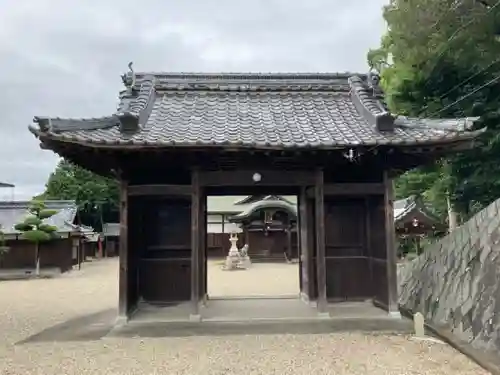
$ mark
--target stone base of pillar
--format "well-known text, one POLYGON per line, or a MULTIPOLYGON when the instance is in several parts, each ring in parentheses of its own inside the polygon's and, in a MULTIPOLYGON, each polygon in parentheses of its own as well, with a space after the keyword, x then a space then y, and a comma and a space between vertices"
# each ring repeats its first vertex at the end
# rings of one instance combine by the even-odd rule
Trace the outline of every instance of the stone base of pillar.
POLYGON ((389 311, 388 314, 390 318, 397 319, 402 319, 401 313, 400 312, 396 310, 397 311, 389 311))
POLYGON ((127 316, 121 315, 122 316, 118 316, 115 320, 115 327, 121 327, 125 326, 128 322, 129 320, 127 316))
POLYGON ((330 314, 327 312, 318 312, 317 316, 319 317, 317 318, 324 319, 330 319, 330 314))

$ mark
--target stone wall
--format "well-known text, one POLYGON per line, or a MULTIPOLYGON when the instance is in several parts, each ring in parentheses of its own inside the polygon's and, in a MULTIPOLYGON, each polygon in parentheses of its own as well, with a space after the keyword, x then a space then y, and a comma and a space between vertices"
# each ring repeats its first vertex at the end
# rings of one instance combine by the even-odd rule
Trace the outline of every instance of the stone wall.
POLYGON ((452 331, 457 337, 477 348, 500 352, 500 200, 497 200, 466 223, 438 242, 429 246, 420 257, 398 269, 399 279, 399 302, 401 306, 413 312, 421 312, 429 322, 452 331))

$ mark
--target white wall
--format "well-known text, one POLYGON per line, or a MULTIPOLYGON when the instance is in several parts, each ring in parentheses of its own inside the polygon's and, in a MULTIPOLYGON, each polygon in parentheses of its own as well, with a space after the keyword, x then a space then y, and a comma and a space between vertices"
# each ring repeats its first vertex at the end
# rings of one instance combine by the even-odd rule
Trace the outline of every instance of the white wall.
POLYGON ((230 223, 223 215, 217 214, 207 214, 207 233, 221 233, 242 232, 242 231, 238 224, 230 223), (224 219, 224 226, 222 224, 224 219))

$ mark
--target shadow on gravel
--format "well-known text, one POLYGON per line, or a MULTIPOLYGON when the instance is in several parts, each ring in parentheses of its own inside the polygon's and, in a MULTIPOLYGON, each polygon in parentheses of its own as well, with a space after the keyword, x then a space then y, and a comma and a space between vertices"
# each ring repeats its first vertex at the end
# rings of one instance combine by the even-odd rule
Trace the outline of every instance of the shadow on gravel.
POLYGON ((16 343, 18 345, 33 343, 49 342, 80 341, 95 341, 100 339, 111 331, 114 325, 117 314, 116 309, 108 309, 92 314, 78 317, 46 329, 38 333, 16 343))

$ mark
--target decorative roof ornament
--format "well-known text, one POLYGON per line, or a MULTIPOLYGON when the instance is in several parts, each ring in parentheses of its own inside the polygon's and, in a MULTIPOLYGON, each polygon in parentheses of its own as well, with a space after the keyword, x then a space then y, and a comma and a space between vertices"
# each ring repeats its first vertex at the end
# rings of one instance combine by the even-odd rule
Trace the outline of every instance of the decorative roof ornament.
POLYGON ((394 122, 395 118, 390 112, 387 105, 384 100, 383 90, 380 85, 381 79, 379 72, 375 69, 371 69, 367 75, 368 90, 371 90, 371 94, 375 101, 374 105, 380 110, 380 113, 376 113, 374 117, 377 129, 381 131, 393 131, 395 126, 394 122))
POLYGON ((381 98, 383 93, 381 88, 380 85, 380 80, 381 80, 379 72, 373 69, 371 69, 368 74, 367 77, 369 87, 373 92, 373 96, 377 98, 381 98))
POLYGON ((131 91, 135 85, 136 81, 136 78, 135 73, 133 67, 133 62, 129 62, 128 67, 129 68, 129 72, 122 74, 121 77, 124 84, 128 91, 131 92, 131 91))

